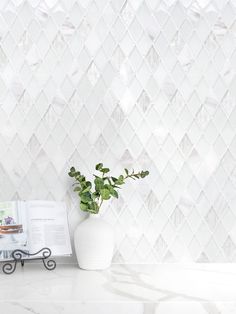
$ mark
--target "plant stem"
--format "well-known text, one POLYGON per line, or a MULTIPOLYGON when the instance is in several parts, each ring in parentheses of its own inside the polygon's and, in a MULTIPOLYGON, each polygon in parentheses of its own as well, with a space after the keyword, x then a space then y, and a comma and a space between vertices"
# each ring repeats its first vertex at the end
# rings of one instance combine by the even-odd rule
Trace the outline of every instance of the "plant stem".
MULTIPOLYGON (((125 180, 128 178, 133 178, 134 174, 129 174, 125 176, 124 179, 125 180)), ((140 175, 140 173, 137 173, 137 175, 140 175)))
POLYGON ((101 201, 99 205, 98 206, 98 211, 99 211, 102 205, 103 201, 102 197, 101 200, 101 201))

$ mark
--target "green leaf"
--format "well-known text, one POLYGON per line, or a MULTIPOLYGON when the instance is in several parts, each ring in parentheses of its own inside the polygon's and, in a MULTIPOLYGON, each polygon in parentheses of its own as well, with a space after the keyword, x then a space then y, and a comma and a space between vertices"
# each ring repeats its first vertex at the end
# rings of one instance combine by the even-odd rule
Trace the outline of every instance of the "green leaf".
POLYGON ((113 196, 118 199, 119 197, 118 193, 115 189, 112 195, 113 196))
POLYGON ((141 178, 143 178, 147 176, 148 174, 149 176, 149 171, 142 171, 141 174, 141 178))
POLYGON ((97 190, 101 190, 103 188, 104 184, 104 182, 102 178, 97 177, 97 179, 96 177, 94 181, 95 185, 95 189, 97 190))
POLYGON ((108 189, 111 196, 118 198, 118 194, 116 190, 115 190, 113 186, 109 185, 106 185, 107 190, 108 189))
POLYGON ((116 185, 121 185, 125 182, 118 181, 117 180, 116 185))
POLYGON ((69 173, 68 171, 68 175, 71 177, 74 177, 75 175, 75 168, 73 167, 71 167, 69 173))
POLYGON ((82 190, 82 193, 89 192, 91 188, 92 187, 87 186, 89 187, 86 187, 86 188, 82 190))
POLYGON ((125 176, 121 175, 117 178, 119 179, 115 182, 116 185, 120 185, 124 184, 124 177, 125 176))
POLYGON ((87 203, 91 201, 92 197, 91 199, 91 194, 88 192, 84 192, 86 193, 81 192, 79 195, 81 200, 83 203, 87 203))
POLYGON ((89 205, 89 212, 97 214, 95 213, 98 213, 98 208, 99 210, 98 204, 95 202, 91 202, 89 205))
POLYGON ((106 173, 107 173, 111 170, 108 168, 102 168, 100 171, 105 174, 106 173))
POLYGON ((79 175, 79 181, 83 182, 84 181, 86 180, 85 176, 81 175, 79 175))
POLYGON ((103 166, 103 163, 98 163, 95 167, 96 170, 101 170, 103 166))
POLYGON ((100 193, 99 192, 96 192, 92 193, 92 198, 93 200, 99 197, 100 195, 100 193))
POLYGON ((111 195, 116 198, 118 198, 118 194, 116 190, 114 189, 112 190, 110 190, 110 195, 111 195))
POLYGON ((111 177, 112 180, 115 184, 118 179, 114 177, 111 177))
POLYGON ((103 200, 107 200, 110 199, 110 191, 107 189, 102 189, 101 192, 101 196, 103 200))
POLYGON ((88 211, 88 209, 89 205, 82 202, 80 202, 80 207, 82 211, 88 211))
POLYGON ((78 186, 74 188, 74 192, 78 192, 81 191, 81 187, 78 186))
POLYGON ((127 176, 129 174, 128 169, 124 168, 126 169, 124 169, 126 174, 127 176))
POLYGON ((82 181, 82 189, 83 187, 82 192, 84 193, 90 191, 92 186, 92 183, 88 181, 84 181, 83 183, 82 181))

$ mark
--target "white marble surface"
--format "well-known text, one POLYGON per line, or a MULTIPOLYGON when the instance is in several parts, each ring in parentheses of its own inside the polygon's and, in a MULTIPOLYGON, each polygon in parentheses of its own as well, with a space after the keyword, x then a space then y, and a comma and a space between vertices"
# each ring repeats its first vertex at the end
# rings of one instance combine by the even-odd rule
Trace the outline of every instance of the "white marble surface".
POLYGON ((92 313, 105 314, 111 313, 153 314, 190 314, 231 314, 236 313, 236 265, 230 264, 195 264, 181 265, 171 264, 149 265, 114 265, 107 271, 85 271, 78 268, 74 265, 58 265, 55 271, 46 271, 40 264, 26 264, 24 268, 18 267, 15 273, 11 275, 1 274, 0 287, 0 314, 25 314, 29 313, 44 314, 71 314, 79 313, 88 314, 92 313))

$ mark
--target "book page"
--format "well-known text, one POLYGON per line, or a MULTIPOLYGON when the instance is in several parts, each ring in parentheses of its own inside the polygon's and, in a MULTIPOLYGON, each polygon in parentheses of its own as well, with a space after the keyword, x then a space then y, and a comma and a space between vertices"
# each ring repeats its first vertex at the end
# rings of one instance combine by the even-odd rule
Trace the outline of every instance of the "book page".
POLYGON ((65 204, 61 202, 45 201, 27 201, 28 224, 29 234, 29 241, 30 249, 31 253, 34 253, 45 247, 50 248, 53 256, 68 255, 72 253, 71 248, 69 232, 68 225, 67 213, 66 209, 65 204))
POLYGON ((8 201, 6 202, 0 202, 0 260, 8 260, 12 258, 11 255, 14 250, 19 249, 24 251, 29 252, 28 230, 27 225, 26 209, 23 202, 17 201, 8 201))

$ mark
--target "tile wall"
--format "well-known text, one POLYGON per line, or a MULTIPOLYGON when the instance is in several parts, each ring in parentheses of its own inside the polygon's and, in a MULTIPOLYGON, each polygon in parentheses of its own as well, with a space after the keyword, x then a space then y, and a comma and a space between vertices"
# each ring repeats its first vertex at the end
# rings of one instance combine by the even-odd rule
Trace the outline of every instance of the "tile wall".
POLYGON ((112 201, 103 207, 103 215, 116 229, 117 245, 113 263, 145 263, 198 261, 203 262, 236 262, 236 26, 236 1, 221 0, 82 0, 78 1, 70 0, 1 0, 0 5, 0 195, 1 200, 20 199, 37 199, 64 200, 67 204, 72 235, 75 227, 84 216, 78 209, 78 202, 70 187, 72 182, 66 173, 72 164, 91 177, 95 163, 102 161, 117 175, 123 167, 150 170, 150 176, 142 181, 131 182, 125 186, 118 201, 112 201))

